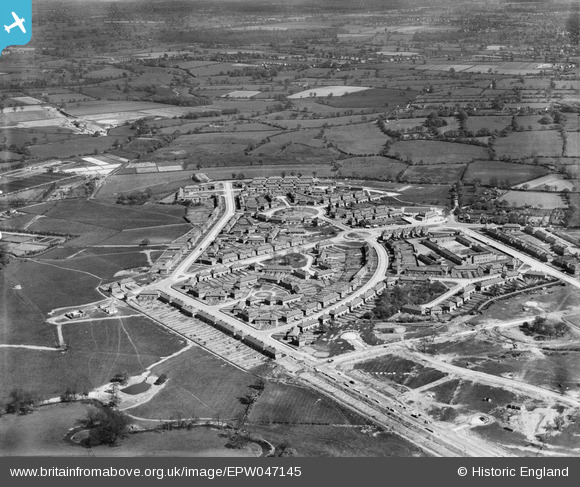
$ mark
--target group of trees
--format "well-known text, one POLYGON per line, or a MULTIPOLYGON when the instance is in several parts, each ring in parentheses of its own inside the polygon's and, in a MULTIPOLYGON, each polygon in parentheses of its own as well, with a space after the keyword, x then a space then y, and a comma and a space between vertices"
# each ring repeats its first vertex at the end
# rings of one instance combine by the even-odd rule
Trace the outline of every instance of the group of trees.
POLYGON ((374 316, 380 319, 387 319, 397 313, 404 305, 411 304, 418 305, 430 302, 436 297, 445 292, 447 288, 439 282, 421 282, 423 283, 398 285, 386 290, 376 301, 376 305, 373 311, 374 316))
POLYGON ((524 333, 552 338, 553 337, 561 337, 565 335, 568 329, 567 325, 562 321, 551 322, 547 320, 547 318, 540 316, 536 316, 533 322, 524 322, 521 327, 524 333))
POLYGON ((149 201, 153 194, 152 190, 148 187, 145 191, 137 192, 130 193, 129 195, 121 194, 117 199, 116 203, 123 205, 143 205, 149 201))
POLYGON ((114 445, 120 439, 127 436, 132 420, 128 415, 114 408, 108 407, 97 407, 92 406, 89 410, 85 419, 81 422, 83 426, 89 428, 89 434, 85 442, 85 446, 114 445))

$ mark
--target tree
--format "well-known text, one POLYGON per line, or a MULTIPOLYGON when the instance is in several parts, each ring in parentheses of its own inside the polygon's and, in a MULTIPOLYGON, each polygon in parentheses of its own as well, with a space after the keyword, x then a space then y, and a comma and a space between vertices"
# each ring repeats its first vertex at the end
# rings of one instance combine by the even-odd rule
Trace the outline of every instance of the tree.
POLYGON ((86 443, 88 446, 107 445, 114 445, 121 438, 127 436, 130 424, 133 422, 129 416, 122 412, 112 408, 103 408, 96 413, 90 411, 87 415, 87 421, 95 425, 90 431, 86 443))
POLYGON ((37 401, 37 398, 35 393, 18 388, 14 388, 9 394, 10 399, 5 408, 7 413, 10 413, 22 415, 32 412, 33 408, 37 401))

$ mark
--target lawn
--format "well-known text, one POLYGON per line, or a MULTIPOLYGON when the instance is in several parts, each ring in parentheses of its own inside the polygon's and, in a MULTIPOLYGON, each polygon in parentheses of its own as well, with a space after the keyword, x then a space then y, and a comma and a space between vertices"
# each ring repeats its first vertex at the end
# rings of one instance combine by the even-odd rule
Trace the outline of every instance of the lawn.
POLYGON ((421 160, 425 164, 443 164, 464 163, 479 159, 488 159, 488 152, 484 147, 450 142, 418 140, 414 141, 401 141, 395 142, 390 148, 389 153, 390 157, 399 154, 402 160, 410 159, 416 164, 421 164, 421 160))
POLYGON ((545 175, 550 173, 547 169, 541 166, 526 164, 518 164, 499 161, 477 161, 469 164, 462 181, 470 183, 477 179, 483 184, 490 184, 491 179, 494 179, 501 183, 508 181, 510 186, 523 183, 545 175))

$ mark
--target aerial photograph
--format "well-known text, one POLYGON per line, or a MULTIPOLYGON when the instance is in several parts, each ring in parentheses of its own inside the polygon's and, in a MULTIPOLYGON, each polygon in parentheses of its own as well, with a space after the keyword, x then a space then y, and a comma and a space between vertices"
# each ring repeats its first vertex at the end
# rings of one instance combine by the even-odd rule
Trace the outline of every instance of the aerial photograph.
POLYGON ((0 9, 2 40, 29 35, 29 42, 4 48, 0 58, 0 457, 580 457, 580 2, 570 0, 33 0, 31 14, 14 7, 0 9))

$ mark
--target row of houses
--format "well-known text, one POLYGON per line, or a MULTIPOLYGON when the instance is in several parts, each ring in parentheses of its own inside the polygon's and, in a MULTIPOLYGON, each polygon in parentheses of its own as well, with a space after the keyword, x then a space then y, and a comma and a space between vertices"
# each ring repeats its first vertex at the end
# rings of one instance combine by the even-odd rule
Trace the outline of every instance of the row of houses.
POLYGON ((158 299, 165 303, 169 304, 179 310, 187 316, 196 318, 214 327, 220 331, 230 336, 239 340, 246 345, 271 358, 277 359, 282 356, 281 352, 274 347, 266 344, 262 341, 243 331, 237 328, 233 325, 210 314, 203 311, 199 311, 189 305, 185 304, 182 300, 175 298, 164 292, 158 292, 158 299))
POLYGON ((539 246, 533 244, 513 234, 513 232, 507 233, 496 228, 488 228, 486 230, 487 234, 503 243, 504 243, 530 255, 542 261, 547 262, 552 261, 552 256, 549 251, 539 246))

